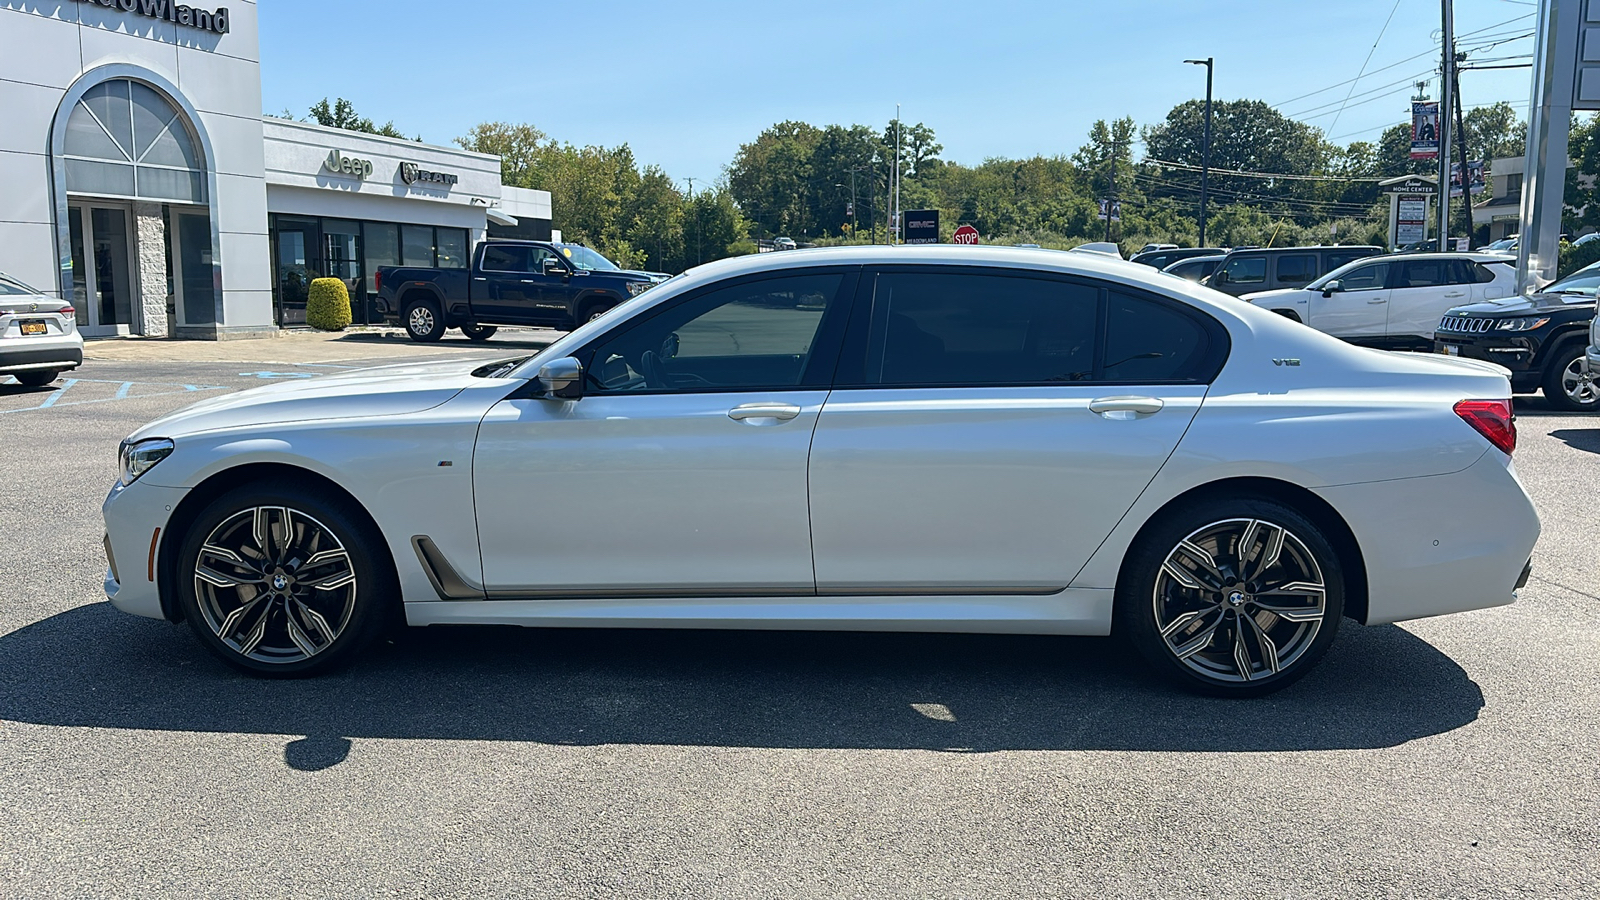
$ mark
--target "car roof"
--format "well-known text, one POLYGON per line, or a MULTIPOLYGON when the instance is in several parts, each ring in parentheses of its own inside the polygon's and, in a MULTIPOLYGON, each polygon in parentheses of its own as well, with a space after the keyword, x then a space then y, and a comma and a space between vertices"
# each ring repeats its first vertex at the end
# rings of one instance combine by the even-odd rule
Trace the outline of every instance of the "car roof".
POLYGON ((1266 248, 1250 248, 1230 251, 1230 255, 1281 253, 1319 251, 1375 250, 1381 253, 1383 248, 1373 245, 1309 245, 1305 246, 1266 248))
POLYGON ((1221 261, 1227 258, 1227 254, 1210 254, 1212 255, 1194 256, 1175 261, 1168 267, 1183 265, 1201 264, 1213 261, 1221 261))

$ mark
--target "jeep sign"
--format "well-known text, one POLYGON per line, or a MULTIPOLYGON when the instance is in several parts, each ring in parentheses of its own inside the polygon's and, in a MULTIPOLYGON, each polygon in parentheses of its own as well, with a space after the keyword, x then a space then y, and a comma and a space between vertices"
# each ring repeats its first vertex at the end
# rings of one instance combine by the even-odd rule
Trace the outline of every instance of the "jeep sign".
POLYGON ((362 181, 373 174, 374 168, 372 161, 342 155, 338 150, 332 150, 324 162, 324 166, 330 173, 349 175, 362 181))

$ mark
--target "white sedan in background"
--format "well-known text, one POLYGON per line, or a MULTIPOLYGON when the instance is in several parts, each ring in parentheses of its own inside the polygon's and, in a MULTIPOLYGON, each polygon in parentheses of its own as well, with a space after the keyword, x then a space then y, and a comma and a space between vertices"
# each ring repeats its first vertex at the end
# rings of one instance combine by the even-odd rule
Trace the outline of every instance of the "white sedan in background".
POLYGON ((71 306, 0 272, 0 381, 8 374, 25 386, 40 387, 50 384, 63 372, 80 366, 83 358, 83 339, 76 326, 76 310, 71 306))
POLYGON ((1356 343, 1388 349, 1432 350, 1434 331, 1442 315, 1456 306, 1515 296, 1515 258, 1485 253, 1407 253, 1366 258, 1344 265, 1302 288, 1277 290, 1243 295, 1240 299, 1302 322, 1317 330, 1356 343))
POLYGON ((304 675, 349 660, 388 623, 940 631, 1122 636, 1178 684, 1225 695, 1265 694, 1300 678, 1328 648, 1343 617, 1379 624, 1505 604, 1526 578, 1540 523, 1511 465, 1516 439, 1506 375, 1492 364, 1360 349, 1150 268, 1091 253, 937 246, 828 249, 727 260, 694 269, 574 331, 532 359, 394 367, 279 384, 205 401, 147 425, 123 442, 121 475, 105 503, 110 601, 125 612, 189 623, 203 645, 235 667, 265 675, 304 675))

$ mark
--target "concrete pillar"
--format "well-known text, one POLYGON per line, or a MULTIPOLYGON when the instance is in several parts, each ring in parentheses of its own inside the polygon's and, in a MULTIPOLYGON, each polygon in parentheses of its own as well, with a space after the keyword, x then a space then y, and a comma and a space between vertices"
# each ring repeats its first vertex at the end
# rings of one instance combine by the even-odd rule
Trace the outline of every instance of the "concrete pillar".
POLYGON ((139 311, 138 324, 143 335, 153 337, 166 337, 169 333, 168 313, 167 238, 161 203, 136 202, 134 206, 136 259, 135 274, 139 311))

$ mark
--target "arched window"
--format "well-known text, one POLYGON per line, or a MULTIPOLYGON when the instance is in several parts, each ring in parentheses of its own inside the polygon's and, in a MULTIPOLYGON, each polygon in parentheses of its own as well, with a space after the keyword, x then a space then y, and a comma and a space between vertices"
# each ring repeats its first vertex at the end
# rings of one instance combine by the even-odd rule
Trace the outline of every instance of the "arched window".
POLYGON ((182 113, 159 92, 140 82, 121 79, 101 83, 91 87, 74 107, 68 120, 64 146, 66 189, 71 193, 195 203, 206 203, 203 163, 182 113))

